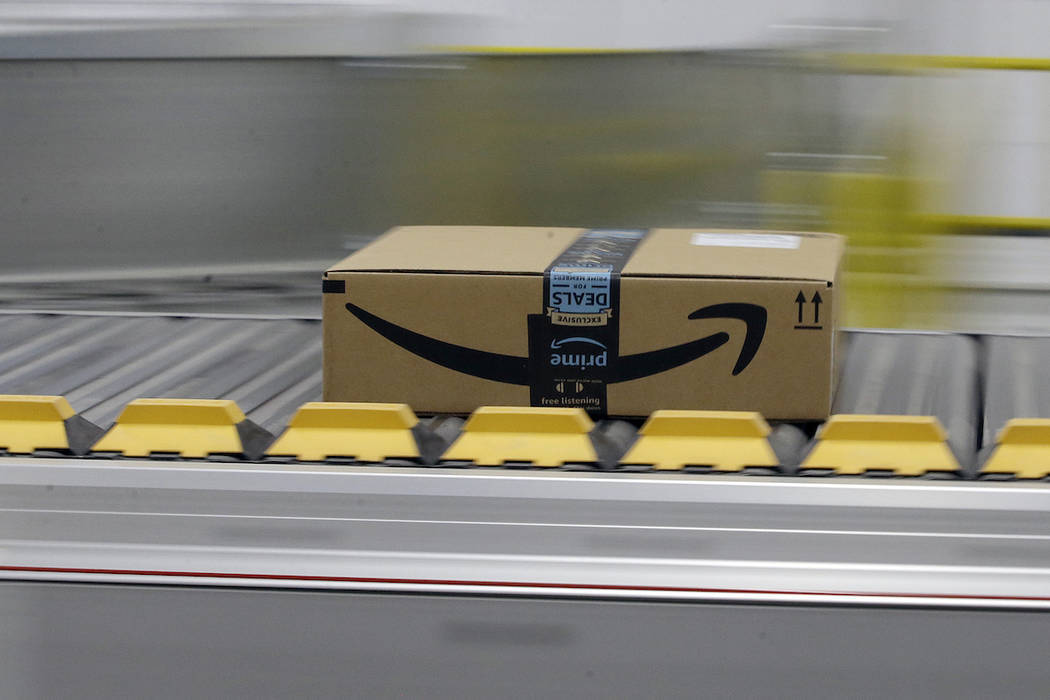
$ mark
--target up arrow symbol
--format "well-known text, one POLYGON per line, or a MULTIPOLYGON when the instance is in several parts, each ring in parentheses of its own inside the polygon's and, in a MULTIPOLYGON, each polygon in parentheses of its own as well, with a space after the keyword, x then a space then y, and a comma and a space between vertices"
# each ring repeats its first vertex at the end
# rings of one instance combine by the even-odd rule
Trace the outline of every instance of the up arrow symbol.
POLYGON ((802 291, 800 290, 794 302, 798 305, 798 323, 801 324, 803 323, 803 311, 806 299, 802 291))
MULTIPOLYGON (((813 296, 812 300, 811 300, 814 306, 814 324, 819 324, 819 311, 822 300, 818 290, 816 291, 813 296)), ((800 307, 800 322, 801 320, 801 305, 800 307)), ((802 295, 800 291, 799 297, 802 298, 802 295)))

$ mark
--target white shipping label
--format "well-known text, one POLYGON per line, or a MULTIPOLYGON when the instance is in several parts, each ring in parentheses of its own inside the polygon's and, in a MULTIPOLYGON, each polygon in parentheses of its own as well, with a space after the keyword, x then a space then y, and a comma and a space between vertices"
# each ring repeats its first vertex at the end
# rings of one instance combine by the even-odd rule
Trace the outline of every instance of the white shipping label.
POLYGON ((800 245, 801 238, 796 235, 785 234, 697 232, 693 234, 691 241, 693 245, 704 246, 733 247, 787 249, 797 249, 800 245))

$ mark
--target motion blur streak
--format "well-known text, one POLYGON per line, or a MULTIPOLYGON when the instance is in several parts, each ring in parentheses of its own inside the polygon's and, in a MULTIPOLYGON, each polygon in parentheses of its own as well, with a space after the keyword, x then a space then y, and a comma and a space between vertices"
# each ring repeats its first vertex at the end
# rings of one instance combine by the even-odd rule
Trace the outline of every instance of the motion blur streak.
POLYGON ((308 271, 397 224, 522 224, 622 227, 679 226, 834 230, 850 235, 850 325, 1029 330, 1045 328, 1050 238, 1050 55, 1040 31, 1050 23, 1050 5, 1019 0, 909 3, 750 0, 729 14, 709 3, 674 0, 652 13, 641 3, 530 3, 417 0, 400 4, 323 2, 0 3, 0 150, 0 225, 9 244, 0 263, 0 276, 46 270, 125 270, 171 266, 291 264, 308 271))

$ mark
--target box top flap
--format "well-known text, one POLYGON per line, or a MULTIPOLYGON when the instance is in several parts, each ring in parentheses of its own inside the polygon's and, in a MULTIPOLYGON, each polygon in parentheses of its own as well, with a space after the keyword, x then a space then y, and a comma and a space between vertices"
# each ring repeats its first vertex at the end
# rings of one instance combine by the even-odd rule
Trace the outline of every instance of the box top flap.
POLYGON ((624 276, 716 277, 756 279, 792 279, 812 281, 833 281, 844 249, 844 238, 833 234, 699 229, 654 229, 642 242, 621 271, 624 276))
MULTIPOLYGON (((623 270, 623 276, 649 276, 762 279, 792 279, 829 282, 833 280, 844 249, 843 237, 831 234, 698 229, 653 229, 633 253, 623 270)), ((540 274, 587 229, 572 228, 454 226, 412 226, 396 228, 330 268, 327 272, 436 272, 498 274, 540 274)))
POLYGON ((328 272, 349 271, 459 272, 519 274, 542 273, 558 255, 568 247, 585 229, 529 227, 445 226, 406 226, 392 229, 371 243, 330 268, 328 272))

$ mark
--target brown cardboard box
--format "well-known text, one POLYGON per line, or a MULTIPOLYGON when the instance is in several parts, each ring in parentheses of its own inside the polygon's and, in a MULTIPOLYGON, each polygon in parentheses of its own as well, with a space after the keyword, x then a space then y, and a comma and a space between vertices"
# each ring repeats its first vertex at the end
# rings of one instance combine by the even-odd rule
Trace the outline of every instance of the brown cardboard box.
POLYGON ((756 410, 769 419, 822 419, 828 416, 835 383, 837 324, 842 305, 838 279, 844 241, 836 235, 675 229, 641 231, 484 227, 404 227, 393 230, 326 271, 324 282, 324 398, 328 401, 405 402, 419 413, 467 413, 482 405, 582 406, 597 415, 644 416, 657 409, 756 410))

